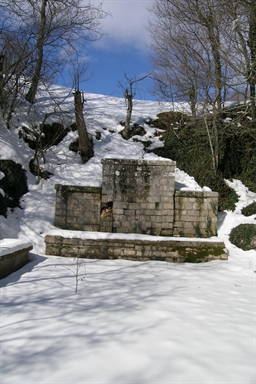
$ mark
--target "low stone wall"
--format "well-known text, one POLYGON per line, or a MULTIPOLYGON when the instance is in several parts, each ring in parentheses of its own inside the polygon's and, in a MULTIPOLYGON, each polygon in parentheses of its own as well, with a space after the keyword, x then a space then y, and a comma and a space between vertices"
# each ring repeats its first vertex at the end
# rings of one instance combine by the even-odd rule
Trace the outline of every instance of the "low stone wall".
POLYGON ((24 266, 29 261, 28 256, 29 251, 33 249, 32 244, 27 242, 22 242, 21 240, 13 239, 6 239, 0 241, 0 280, 24 266))
POLYGON ((217 239, 194 239, 146 236, 137 235, 134 239, 132 235, 123 235, 91 233, 79 232, 61 231, 61 234, 54 231, 45 236, 46 250, 46 254, 67 257, 77 257, 91 259, 124 259, 137 261, 158 260, 176 263, 191 262, 195 263, 216 260, 227 260, 227 256, 224 243, 217 239))
POLYGON ((181 236, 203 238, 215 236, 217 232, 218 195, 218 192, 196 191, 188 191, 175 191, 174 200, 175 211, 173 236, 181 236))

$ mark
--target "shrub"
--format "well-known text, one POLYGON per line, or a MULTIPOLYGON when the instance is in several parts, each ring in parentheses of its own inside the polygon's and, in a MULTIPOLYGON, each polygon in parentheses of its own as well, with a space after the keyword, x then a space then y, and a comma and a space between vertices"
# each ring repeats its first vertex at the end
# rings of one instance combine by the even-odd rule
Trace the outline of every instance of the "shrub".
POLYGON ((231 230, 230 239, 231 243, 245 251, 253 249, 254 250, 256 250, 256 224, 241 224, 231 230))
MULTIPOLYGON (((239 179, 252 191, 256 191, 256 149, 255 130, 252 129, 250 121, 246 116, 238 117, 239 109, 225 110, 222 117, 225 118, 229 117, 228 120, 217 119, 218 131, 218 169, 216 173, 213 171, 212 159, 208 136, 203 119, 200 116, 195 119, 188 117, 180 116, 180 121, 175 115, 177 124, 173 124, 174 118, 173 112, 168 112, 158 115, 159 119, 150 123, 165 130, 163 134, 164 147, 153 150, 156 154, 176 161, 178 167, 183 170, 195 179, 202 187, 207 186, 219 193, 219 210, 234 210, 238 198, 234 190, 230 188, 225 184, 224 179, 230 179, 234 178, 239 179)), ((212 118, 209 114, 208 120, 210 132, 212 132, 212 118)))
POLYGON ((1 198, 1 205, 0 214, 6 216, 7 207, 13 208, 19 206, 20 197, 24 194, 28 192, 26 172, 22 168, 20 164, 18 164, 11 160, 0 160, 0 170, 6 175, 0 181, 0 188, 5 192, 5 196, 1 198))
POLYGON ((150 122, 148 123, 153 126, 160 129, 167 130, 174 127, 181 127, 185 125, 187 120, 189 119, 188 115, 182 113, 180 112, 170 111, 168 112, 164 112, 160 113, 157 115, 157 119, 148 121, 150 122))
POLYGON ((256 201, 246 207, 242 209, 242 214, 245 216, 250 216, 256 214, 256 201))

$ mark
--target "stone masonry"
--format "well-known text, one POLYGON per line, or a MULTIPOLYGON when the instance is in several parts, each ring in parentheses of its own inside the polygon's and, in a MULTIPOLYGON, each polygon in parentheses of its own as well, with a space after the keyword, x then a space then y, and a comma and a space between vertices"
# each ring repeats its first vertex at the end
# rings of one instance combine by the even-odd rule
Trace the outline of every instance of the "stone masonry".
POLYGON ((175 191, 175 162, 168 160, 150 160, 102 159, 102 187, 56 185, 55 226, 63 229, 120 233, 131 233, 166 236, 187 237, 208 237, 216 235, 217 210, 218 202, 218 193, 202 191, 175 191))
POLYGON ((216 235, 217 218, 218 208, 218 192, 196 191, 175 191, 174 199, 175 203, 175 215, 173 236, 197 237, 202 238, 214 236, 216 235))
POLYGON ((103 159, 102 204, 112 204, 112 226, 108 232, 125 233, 139 233, 155 235, 171 236, 173 232, 174 204, 173 200, 175 180, 174 176, 175 168, 175 163, 171 161, 158 161, 107 159, 103 159))
POLYGON ((227 260, 227 255, 225 249, 224 243, 218 239, 192 239, 163 237, 120 234, 109 234, 86 232, 58 230, 58 231, 53 230, 45 237, 46 249, 46 254, 51 255, 56 255, 64 257, 74 257, 92 259, 123 259, 137 261, 156 260, 176 263, 191 262, 193 263, 206 262, 214 260, 227 260))
POLYGON ((31 243, 17 239, 4 239, 0 240, 0 279, 2 279, 19 269, 25 265, 29 262, 29 253, 33 248, 32 242, 31 243), (13 249, 8 247, 5 252, 1 253, 5 249, 5 245, 8 240, 11 240, 14 245, 13 249))
POLYGON ((57 185, 55 186, 56 192, 55 223, 56 227, 64 229, 98 231, 99 227, 101 207, 101 188, 93 187, 70 186, 66 185, 57 185))

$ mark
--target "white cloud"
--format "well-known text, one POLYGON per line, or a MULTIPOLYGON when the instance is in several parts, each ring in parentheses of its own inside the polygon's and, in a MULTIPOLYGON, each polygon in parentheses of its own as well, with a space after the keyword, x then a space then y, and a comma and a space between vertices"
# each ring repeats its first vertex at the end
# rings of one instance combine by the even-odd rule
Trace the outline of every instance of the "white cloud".
MULTIPOLYGON (((107 35, 100 40, 94 43, 96 47, 114 51, 124 45, 140 50, 146 51, 149 43, 149 35, 146 29, 149 16, 149 13, 147 7, 153 3, 153 0, 105 0, 103 3, 103 9, 111 15, 102 21, 103 28, 107 35)), ((95 4, 98 0, 94 0, 95 4)))

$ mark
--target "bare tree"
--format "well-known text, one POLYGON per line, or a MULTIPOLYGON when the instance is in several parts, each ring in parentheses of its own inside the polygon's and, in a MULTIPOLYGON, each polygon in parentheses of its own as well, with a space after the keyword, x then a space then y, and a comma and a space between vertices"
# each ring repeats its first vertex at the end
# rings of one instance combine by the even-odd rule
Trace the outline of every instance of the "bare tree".
POLYGON ((221 0, 222 7, 226 15, 226 36, 228 36, 229 41, 229 45, 228 49, 229 53, 228 58, 230 67, 232 67, 239 81, 239 93, 244 94, 245 102, 250 101, 252 122, 255 127, 256 121, 256 41, 256 0, 226 0, 228 1, 221 0), (247 95, 247 89, 249 89, 249 95, 247 95))
MULTIPOLYGON (((153 66, 156 68, 152 77, 154 80, 154 92, 163 99, 175 101, 176 100, 188 102, 191 108, 192 115, 196 117, 197 104, 210 94, 211 84, 212 86, 211 78, 208 74, 210 69, 202 48, 200 45, 188 38, 182 31, 179 31, 177 39, 174 38, 171 46, 167 46, 167 40, 163 35, 163 42, 158 42, 153 47, 155 53, 152 57, 153 66)), ((162 31, 165 35, 166 28, 162 31)))
POLYGON ((127 140, 130 138, 131 130, 131 120, 133 108, 133 100, 136 94, 137 90, 135 86, 138 83, 149 77, 151 73, 137 79, 136 76, 133 78, 129 78, 125 73, 124 76, 127 82, 126 86, 119 82, 119 86, 124 90, 124 96, 126 103, 126 116, 125 125, 123 130, 121 133, 122 137, 127 140))
POLYGON ((4 76, 3 72, 4 66, 4 55, 2 54, 0 54, 0 98, 2 101, 3 97, 3 92, 4 76))
POLYGON ((183 88, 183 92, 186 91, 186 97, 191 103, 192 108, 194 109, 195 99, 200 97, 201 101, 207 98, 212 101, 212 106, 219 111, 221 110, 223 101, 223 89, 225 81, 221 51, 221 43, 222 33, 221 29, 222 21, 222 14, 218 5, 218 1, 204 0, 156 0, 154 4, 150 9, 153 17, 149 25, 149 29, 151 34, 152 48, 155 53, 153 61, 156 65, 156 72, 159 60, 165 61, 169 60, 169 73, 178 92, 183 88))
POLYGON ((36 43, 36 50, 35 67, 33 76, 31 80, 31 84, 28 92, 26 95, 26 100, 33 104, 38 86, 41 76, 41 70, 43 62, 43 58, 45 34, 47 22, 46 11, 47 1, 49 0, 42 0, 41 3, 41 7, 39 11, 40 13, 40 25, 36 43))
POLYGON ((8 127, 18 98, 18 94, 20 94, 26 83, 26 78, 29 76, 30 72, 31 61, 33 60, 33 50, 29 41, 31 37, 31 34, 29 30, 24 30, 23 25, 16 27, 18 28, 13 29, 12 23, 6 15, 2 20, 0 12, 0 18, 2 25, 6 24, 5 29, 1 31, 0 36, 1 67, 0 72, 0 100, 1 110, 3 117, 6 121, 8 127))
POLYGON ((80 90, 79 81, 79 75, 77 74, 75 81, 74 101, 75 107, 75 117, 78 131, 79 141, 79 148, 81 159, 84 163, 90 159, 94 154, 93 145, 93 141, 89 138, 85 121, 83 112, 83 108, 85 101, 83 92, 80 90))
POLYGON ((250 51, 251 65, 251 70, 249 79, 250 91, 250 98, 252 110, 252 117, 254 125, 255 127, 256 125, 256 0, 251 0, 249 3, 249 39, 248 43, 250 51))
POLYGON ((54 145, 56 145, 67 135, 74 120, 74 113, 73 108, 67 110, 65 102, 69 95, 64 95, 61 97, 50 85, 47 90, 48 96, 51 100, 48 107, 45 103, 44 99, 38 101, 36 105, 33 105, 27 110, 26 123, 22 123, 18 128, 20 138, 24 140, 34 152, 32 157, 29 162, 29 167, 32 174, 36 176, 36 183, 39 183, 42 178, 47 179, 55 172, 48 161, 47 163, 47 151, 54 145))
POLYGON ((152 16, 149 26, 152 41, 151 46, 154 53, 152 61, 157 75, 156 91, 160 93, 171 88, 172 97, 189 101, 194 115, 195 99, 204 105, 209 105, 216 114, 220 114, 224 102, 236 95, 246 101, 250 100, 252 121, 255 121, 256 106, 255 101, 256 53, 256 0, 156 0, 150 8, 152 16), (165 82, 166 87, 162 87, 165 82))
POLYGON ((26 98, 30 103, 34 102, 37 89, 40 80, 48 78, 57 72, 62 70, 65 64, 75 51, 84 47, 85 42, 99 38, 103 35, 100 26, 100 20, 107 15, 102 9, 102 3, 96 4, 87 3, 81 0, 26 0, 22 2, 15 0, 0 0, 0 9, 2 17, 0 15, 2 36, 7 32, 20 33, 21 29, 27 33, 27 39, 29 48, 28 53, 30 58, 31 82, 26 98))
POLYGON ((220 120, 227 90, 228 81, 231 77, 231 68, 224 59, 224 50, 222 46, 224 38, 223 28, 225 17, 219 0, 156 0, 150 9, 154 17, 151 21, 149 26, 152 42, 151 46, 154 52, 153 61, 158 76, 157 85, 161 84, 160 92, 163 88, 162 83, 166 81, 171 87, 172 95, 178 100, 185 100, 189 102, 192 114, 195 118, 198 103, 200 103, 200 113, 203 113, 203 120, 209 142, 213 170, 216 175, 218 171, 219 145, 219 132, 220 120))
POLYGON ((69 271, 74 275, 75 279, 75 292, 77 295, 78 291, 78 287, 79 281, 84 281, 86 276, 86 268, 85 259, 81 258, 79 256, 75 256, 77 257, 74 257, 75 266, 75 270, 71 267, 64 265, 61 266, 69 271), (81 273, 80 274, 80 269, 83 265, 84 269, 85 270, 81 273))

